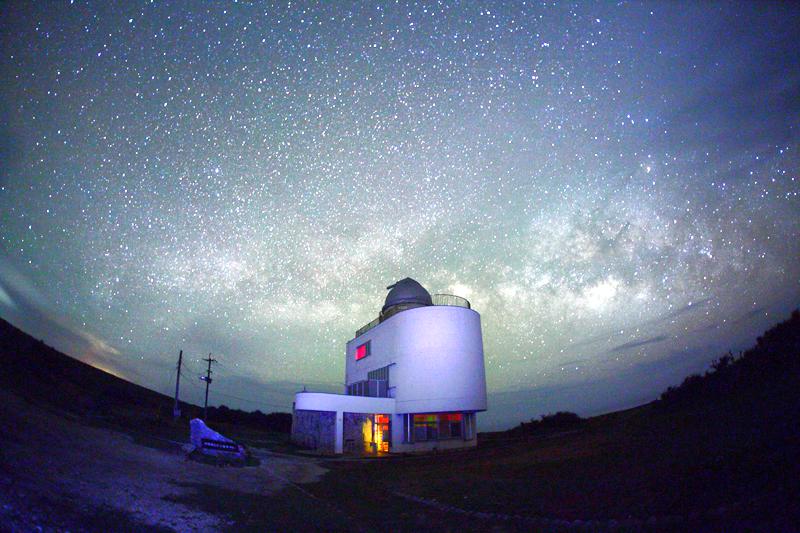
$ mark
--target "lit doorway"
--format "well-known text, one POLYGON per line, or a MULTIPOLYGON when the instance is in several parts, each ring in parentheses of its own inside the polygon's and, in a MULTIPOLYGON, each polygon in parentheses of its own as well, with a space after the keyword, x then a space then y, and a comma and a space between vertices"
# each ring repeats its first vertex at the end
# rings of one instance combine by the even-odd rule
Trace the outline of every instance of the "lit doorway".
POLYGON ((390 415, 382 414, 375 414, 374 416, 373 437, 374 449, 376 453, 381 452, 388 453, 390 449, 391 435, 391 419, 390 415))

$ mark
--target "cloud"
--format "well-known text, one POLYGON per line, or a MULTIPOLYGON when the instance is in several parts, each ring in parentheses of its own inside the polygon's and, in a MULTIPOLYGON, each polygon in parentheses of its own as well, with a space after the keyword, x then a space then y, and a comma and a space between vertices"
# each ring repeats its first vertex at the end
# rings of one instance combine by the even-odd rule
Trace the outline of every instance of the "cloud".
POLYGON ((697 301, 691 301, 683 307, 667 313, 647 323, 656 324, 685 314, 694 311, 701 309, 707 306, 708 303, 711 302, 711 297, 697 301))
MULTIPOLYGON (((708 303, 712 301, 710 297, 697 301, 693 301, 680 308, 651 319, 639 323, 633 327, 640 328, 658 324, 706 307, 708 303)), ((619 329, 610 329, 603 333, 586 338, 570 345, 571 348, 575 348, 589 345, 604 341, 608 341, 613 338, 621 335, 619 329)))
POLYGON ((9 307, 16 310, 16 305, 8 293, 7 293, 0 284, 0 303, 9 307))
POLYGON ((664 335, 660 335, 658 336, 642 340, 633 341, 619 345, 611 349, 610 352, 619 352, 634 348, 640 347, 645 345, 652 344, 665 341, 671 337, 664 335))
POLYGON ((37 338, 47 339, 57 349, 71 356, 121 377, 124 373, 130 378, 130 372, 124 372, 119 362, 120 351, 106 341, 84 327, 78 327, 67 320, 51 311, 46 296, 36 288, 34 284, 5 261, 0 260, 0 277, 6 288, 0 287, 0 300, 8 299, 12 304, 8 318, 13 317, 22 330, 37 338))
POLYGON ((759 307, 746 313, 733 322, 736 323, 743 321, 748 320, 758 315, 764 314, 766 311, 766 307, 759 307))

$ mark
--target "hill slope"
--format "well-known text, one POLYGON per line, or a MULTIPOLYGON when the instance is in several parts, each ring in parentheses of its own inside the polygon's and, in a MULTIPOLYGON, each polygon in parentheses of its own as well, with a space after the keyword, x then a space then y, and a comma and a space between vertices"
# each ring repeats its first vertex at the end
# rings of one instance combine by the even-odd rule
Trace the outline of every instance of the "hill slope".
MULTIPOLYGON (((0 356, 3 362, 3 370, 0 374, 0 385, 28 401, 73 414, 98 424, 108 425, 127 431, 133 428, 175 438, 185 438, 186 424, 172 424, 173 398, 122 379, 64 354, 33 338, 4 320, 0 319, 0 356)), ((227 430, 235 428, 246 433, 254 431, 273 431, 288 433, 291 425, 291 415, 284 413, 249 413, 221 406, 209 408, 208 420, 227 430)), ((202 408, 181 401, 183 420, 202 416, 202 408)))

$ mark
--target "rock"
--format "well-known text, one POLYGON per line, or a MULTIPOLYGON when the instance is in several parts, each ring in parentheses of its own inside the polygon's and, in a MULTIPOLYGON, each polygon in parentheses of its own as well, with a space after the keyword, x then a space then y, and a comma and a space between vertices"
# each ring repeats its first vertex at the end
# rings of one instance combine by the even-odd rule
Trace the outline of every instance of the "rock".
POLYGON ((245 462, 246 458, 245 447, 222 435, 208 427, 201 419, 194 419, 190 421, 190 442, 194 449, 205 455, 238 462, 245 462))

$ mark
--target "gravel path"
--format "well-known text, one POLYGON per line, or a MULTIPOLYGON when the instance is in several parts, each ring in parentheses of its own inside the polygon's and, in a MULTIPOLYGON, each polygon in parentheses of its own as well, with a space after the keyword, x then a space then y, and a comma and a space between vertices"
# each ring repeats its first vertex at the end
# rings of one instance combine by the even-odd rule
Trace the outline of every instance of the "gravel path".
POLYGON ((49 412, 30 404, 8 392, 0 391, 0 431, 3 441, 0 451, 0 522, 20 531, 98 529, 106 520, 122 529, 148 528, 187 531, 205 531, 218 530, 228 525, 224 518, 196 510, 169 500, 192 491, 191 484, 209 485, 245 493, 270 495, 290 484, 313 482, 326 472, 315 459, 296 458, 259 452, 261 466, 244 468, 220 467, 185 460, 182 454, 163 451, 136 444, 128 435, 104 429, 89 427, 77 420, 49 412))

